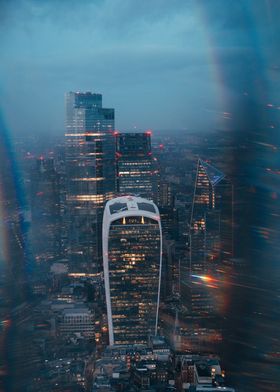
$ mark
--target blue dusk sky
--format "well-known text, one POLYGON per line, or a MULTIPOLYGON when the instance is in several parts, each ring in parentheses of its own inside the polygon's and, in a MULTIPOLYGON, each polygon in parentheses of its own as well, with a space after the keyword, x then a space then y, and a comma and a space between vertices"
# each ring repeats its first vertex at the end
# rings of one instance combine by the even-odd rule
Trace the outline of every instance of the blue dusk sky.
POLYGON ((44 132, 63 134, 64 120, 64 93, 68 91, 92 91, 102 93, 104 107, 114 107, 116 111, 116 128, 121 130, 144 129, 180 130, 209 129, 219 126, 224 112, 233 112, 237 102, 241 102, 245 96, 255 100, 275 100, 279 89, 279 57, 280 37, 279 30, 280 2, 276 0, 73 0, 0 0, 0 39, 1 51, 0 74, 0 104, 6 123, 13 134, 20 135, 44 132))

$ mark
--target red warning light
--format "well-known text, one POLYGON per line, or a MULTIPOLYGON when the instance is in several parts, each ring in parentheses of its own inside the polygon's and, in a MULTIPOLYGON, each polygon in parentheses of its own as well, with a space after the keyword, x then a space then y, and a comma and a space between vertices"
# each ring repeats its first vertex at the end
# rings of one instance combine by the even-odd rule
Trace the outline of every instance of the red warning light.
POLYGON ((150 130, 148 130, 144 133, 149 136, 153 135, 152 134, 152 130, 148 129, 150 130))

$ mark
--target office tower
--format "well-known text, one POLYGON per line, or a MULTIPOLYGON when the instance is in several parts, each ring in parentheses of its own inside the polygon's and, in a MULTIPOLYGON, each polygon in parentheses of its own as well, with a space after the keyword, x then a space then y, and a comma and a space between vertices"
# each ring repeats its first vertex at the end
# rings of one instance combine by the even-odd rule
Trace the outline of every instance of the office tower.
POLYGON ((158 206, 163 207, 172 207, 173 205, 171 186, 172 185, 168 182, 161 179, 159 182, 158 187, 158 200, 157 202, 158 206))
POLYGON ((177 211, 174 206, 170 183, 161 179, 159 182, 158 187, 157 204, 159 208, 161 219, 163 235, 168 238, 173 239, 177 237, 177 211))
POLYGON ((53 159, 45 159, 42 157, 36 160, 36 164, 31 173, 31 241, 34 255, 37 261, 46 261, 55 259, 61 255, 61 229, 60 198, 61 179, 56 170, 53 159))
POLYGON ((66 171, 66 199, 68 234, 68 252, 72 269, 78 270, 97 271, 101 265, 101 248, 102 214, 105 201, 113 197, 115 189, 115 140, 113 136, 114 122, 114 109, 102 108, 102 94, 71 92, 66 95, 66 171))
POLYGON ((233 199, 232 185, 225 175, 211 165, 199 159, 197 165, 194 193, 191 213, 190 230, 190 252, 189 263, 183 271, 181 275, 182 280, 181 285, 182 293, 182 297, 186 299, 186 287, 188 292, 188 297, 187 306, 195 313, 202 314, 212 314, 217 312, 217 307, 215 303, 215 298, 211 293, 211 288, 219 288, 215 282, 220 281, 219 273, 222 272, 226 265, 230 265, 233 255, 233 199))
POLYGON ((147 343, 149 335, 156 335, 157 333, 162 257, 162 239, 160 218, 158 209, 154 203, 142 198, 130 196, 125 196, 110 200, 105 206, 103 221, 103 262, 110 346, 114 344, 147 343))
POLYGON ((148 131, 144 133, 121 133, 117 135, 116 151, 117 161, 117 189, 119 194, 132 194, 153 200, 157 199, 158 168, 156 159, 152 156, 151 139, 151 132, 148 131))

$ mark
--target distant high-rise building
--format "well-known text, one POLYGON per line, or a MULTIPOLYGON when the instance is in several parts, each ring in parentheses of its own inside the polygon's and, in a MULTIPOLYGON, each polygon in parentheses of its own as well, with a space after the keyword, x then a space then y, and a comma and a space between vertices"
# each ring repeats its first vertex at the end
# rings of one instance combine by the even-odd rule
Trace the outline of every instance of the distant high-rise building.
POLYGON ((163 207, 171 207, 173 204, 171 188, 171 184, 169 182, 162 180, 161 180, 158 185, 158 206, 163 207))
POLYGON ((31 184, 31 241, 34 255, 37 261, 45 261, 53 259, 61 254, 61 232, 60 193, 61 179, 56 170, 53 159, 45 159, 41 156, 36 162, 36 166, 32 169, 31 184))
POLYGON ((214 302, 214 296, 210 294, 210 290, 216 285, 213 283, 219 274, 218 270, 221 271, 221 267, 229 264, 233 256, 233 199, 232 184, 221 171, 206 162, 198 159, 190 224, 190 250, 189 263, 183 270, 181 276, 181 287, 184 299, 188 298, 187 306, 195 313, 211 314, 216 312, 216 305, 214 302))
POLYGON ((133 194, 153 200, 157 200, 157 192, 158 170, 156 159, 152 156, 151 139, 151 132, 148 131, 143 133, 121 133, 117 135, 117 145, 116 149, 117 161, 117 189, 119 194, 133 194))
POLYGON ((149 336, 157 334, 162 258, 162 239, 160 218, 158 209, 154 203, 148 200, 131 196, 124 196, 109 201, 104 209, 103 228, 103 262, 110 345, 116 344, 147 343, 149 336))
POLYGON ((66 164, 66 200, 68 231, 68 253, 73 268, 98 270, 101 257, 101 240, 102 214, 105 201, 113 197, 115 189, 115 141, 113 136, 114 124, 114 109, 102 108, 102 95, 89 92, 84 93, 78 92, 71 92, 66 94, 66 152, 65 156, 66 164))

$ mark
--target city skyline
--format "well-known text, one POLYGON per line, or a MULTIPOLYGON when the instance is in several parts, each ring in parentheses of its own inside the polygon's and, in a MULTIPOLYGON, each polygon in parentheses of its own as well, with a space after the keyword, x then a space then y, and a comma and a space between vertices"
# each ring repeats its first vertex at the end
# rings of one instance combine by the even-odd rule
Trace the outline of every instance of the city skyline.
MULTIPOLYGON (((7 305, 12 307, 12 331, 16 332, 22 322, 24 327, 13 347, 11 359, 7 359, 11 369, 8 380, 17 386, 22 376, 27 384, 32 380, 31 371, 32 359, 36 357, 39 365, 43 358, 42 346, 31 352, 27 345, 20 346, 23 338, 35 342, 47 336, 54 352, 69 340, 76 345, 79 338, 85 340, 97 356, 97 365, 109 354, 110 361, 115 361, 118 350, 126 352, 127 365, 120 361, 132 385, 137 384, 143 364, 139 363, 141 356, 152 356, 153 365, 159 372, 157 377, 153 374, 141 382, 162 384, 172 376, 179 386, 184 369, 195 390, 199 391, 200 385, 206 382, 210 389, 227 385, 220 367, 216 373, 209 368, 212 360, 219 366, 219 355, 226 359, 226 366, 230 373, 229 383, 253 385, 255 380, 239 369, 241 382, 231 373, 235 366, 235 356, 231 350, 232 339, 244 339, 239 342, 246 345, 251 336, 243 338, 240 328, 243 322, 244 311, 238 297, 245 288, 250 302, 254 290, 264 290, 257 287, 254 275, 246 274, 250 259, 243 262, 239 252, 236 258, 231 257, 232 238, 230 233, 232 213, 232 187, 224 173, 234 174, 230 164, 236 145, 229 132, 221 139, 218 131, 207 138, 193 134, 179 138, 169 135, 160 137, 151 149, 151 132, 118 134, 114 130, 114 110, 102 107, 102 95, 88 92, 66 93, 66 130, 64 144, 53 140, 49 158, 42 158, 40 150, 45 147, 28 138, 18 144, 24 176, 22 180, 27 190, 27 206, 33 206, 30 224, 32 230, 31 247, 36 255, 36 268, 28 281, 24 281, 24 268, 18 271, 19 276, 9 289, 20 280, 30 290, 31 298, 13 305, 8 294, 2 313, 4 318, 7 305), (158 192, 153 196, 159 203, 159 211, 152 201, 128 195, 114 199, 118 192, 117 174, 126 174, 126 165, 133 167, 132 175, 123 182, 122 192, 141 189, 142 179, 147 197, 153 188, 148 176, 142 170, 148 156, 158 159, 159 173, 151 171, 155 176, 159 175, 158 192), (188 299, 183 293, 184 267, 192 257, 195 269, 189 277, 198 288, 188 299), (219 289, 212 299, 216 305, 224 305, 220 315, 212 313, 204 288, 219 289), (101 218, 105 206, 103 230, 103 253, 104 281, 98 247, 101 237, 101 218), (167 364, 172 358, 179 362, 182 355, 189 357, 187 366, 181 364, 181 371, 167 364), (21 362, 28 351, 31 355, 25 372, 16 366, 17 356, 21 362), (62 223, 63 230, 58 230, 61 248, 57 247, 57 240, 50 235, 62 223), (198 303, 202 299, 205 303, 198 309, 192 309, 192 298, 198 303), (116 170, 122 153, 124 167, 116 170), (197 375, 190 376, 190 366, 198 371, 197 375), (32 144, 37 152, 34 156, 28 151, 32 144), (231 153, 225 159, 224 150, 231 153), (65 230, 69 224, 75 230, 65 230), (200 380, 204 373, 207 382, 200 380), (164 374, 160 372, 164 360, 164 374), (30 335, 31 325, 36 329, 30 335), (160 220, 162 216, 163 231, 160 220)), ((57 365, 49 354, 40 383, 48 385, 48 377, 67 384, 62 375, 53 373, 53 367, 64 368, 66 364, 57 365)), ((243 177, 235 176, 233 180, 237 186, 238 207, 245 204, 244 191, 251 192, 243 177)), ((86 369, 82 377, 71 372, 71 384, 84 388, 85 381, 91 379, 86 369)), ((237 226, 251 235, 251 227, 247 230, 245 216, 237 208, 237 226)), ((93 357, 82 345, 78 351, 83 355, 81 366, 87 367, 93 357)), ((256 355, 266 355, 274 361, 275 351, 259 347, 256 355)), ((21 211, 11 204, 9 214, 20 217, 21 211)), ((4 336, 4 348, 11 347, 12 342, 4 336)), ((105 382, 98 372, 94 383, 105 382)), ((11 242, 18 241, 20 230, 17 235, 10 235, 11 242)), ((243 238, 237 235, 238 244, 243 245, 243 238)), ((253 359, 250 364, 253 371, 257 364, 253 359)), ((267 195, 257 191, 256 198, 267 195)), ((4 198, 1 202, 4 209, 7 202, 4 198)), ((25 253, 22 266, 28 261, 25 253)), ((19 260, 15 259, 14 264, 17 268, 19 260)))
POLYGON ((279 0, 168 0, 87 0, 80 2, 72 0, 0 0, 0 42, 2 57, 0 69, 0 390, 4 392, 55 392, 180 391, 278 392, 280 388, 280 341, 278 330, 280 315, 279 221, 280 179, 280 113, 279 0))

